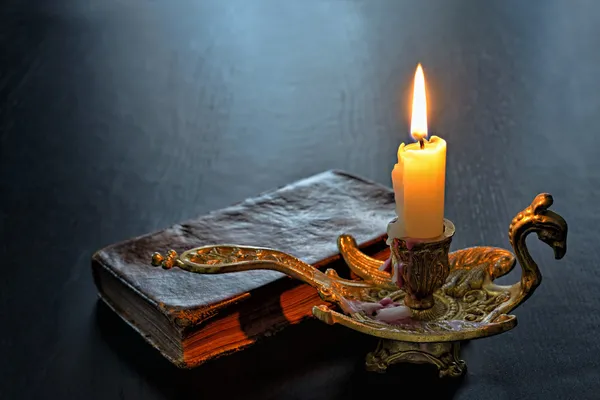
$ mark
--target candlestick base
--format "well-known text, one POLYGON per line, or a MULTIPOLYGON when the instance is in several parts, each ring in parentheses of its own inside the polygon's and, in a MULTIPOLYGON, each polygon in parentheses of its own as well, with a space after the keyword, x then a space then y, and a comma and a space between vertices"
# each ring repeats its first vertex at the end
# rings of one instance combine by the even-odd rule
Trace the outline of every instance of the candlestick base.
MULTIPOLYGON (((332 268, 324 273, 288 254, 271 249, 231 245, 214 245, 188 250, 179 256, 171 250, 166 258, 157 253, 152 256, 152 265, 167 268, 178 267, 194 273, 224 273, 260 269, 277 270, 315 287, 323 300, 340 306, 342 313, 323 305, 312 308, 314 316, 328 324, 338 324, 381 339, 376 350, 367 356, 366 369, 382 372, 396 362, 431 363, 439 368, 441 376, 457 377, 465 372, 465 364, 459 357, 459 342, 500 334, 514 328, 517 323, 516 316, 507 314, 527 300, 541 282, 541 272, 527 251, 525 237, 535 231, 539 238, 553 248, 556 259, 562 258, 566 251, 567 224, 562 217, 548 209, 553 202, 550 194, 541 194, 525 209, 513 219, 509 229, 509 239, 516 255, 504 249, 489 247, 475 247, 459 250, 448 254, 449 272, 442 286, 432 290, 433 306, 424 309, 412 308, 400 318, 387 322, 380 317, 381 309, 405 306, 408 290, 397 286, 388 272, 379 269, 385 263, 361 253, 351 235, 343 235, 338 238, 338 248, 349 267, 361 280, 349 280, 339 277, 332 268), (517 258, 522 268, 521 281, 510 286, 496 285, 494 280, 510 272, 516 263, 517 258)), ((415 283, 419 283, 419 274, 414 274, 415 283)))
POLYGON ((378 345, 375 351, 367 354, 366 359, 366 369, 369 371, 382 373, 386 372, 388 367, 394 364, 407 362, 417 364, 432 364, 438 367, 440 377, 461 377, 466 371, 466 363, 459 358, 460 346, 460 342, 420 343, 415 343, 392 340, 380 340, 378 345))

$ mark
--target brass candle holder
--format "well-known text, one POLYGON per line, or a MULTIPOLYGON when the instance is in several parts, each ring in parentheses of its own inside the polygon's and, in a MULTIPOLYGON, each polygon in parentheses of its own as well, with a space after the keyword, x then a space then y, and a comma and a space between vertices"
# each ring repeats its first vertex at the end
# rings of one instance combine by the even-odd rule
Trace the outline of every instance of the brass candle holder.
POLYGON ((338 238, 338 248, 349 267, 361 280, 344 280, 331 268, 324 273, 288 254, 272 249, 233 245, 206 246, 189 250, 179 255, 170 250, 165 257, 156 252, 152 257, 152 265, 169 269, 175 266, 194 273, 224 273, 260 269, 277 270, 313 286, 324 300, 338 305, 343 312, 334 310, 325 305, 313 307, 313 314, 326 324, 339 324, 368 335, 380 338, 377 348, 366 356, 366 368, 371 371, 384 372, 390 365, 401 362, 434 364, 438 367, 440 376, 459 377, 466 371, 466 364, 459 356, 460 342, 504 333, 517 325, 516 316, 508 314, 530 297, 541 282, 541 273, 528 251, 525 240, 530 233, 537 233, 538 238, 553 248, 556 260, 562 258, 566 251, 567 225, 563 218, 549 209, 553 201, 550 194, 541 194, 511 221, 508 237, 515 253, 495 247, 472 247, 449 253, 450 242, 454 233, 454 226, 446 219, 443 237, 419 243, 412 243, 394 238, 391 244, 392 262, 402 264, 401 273, 404 284, 400 287, 393 282, 390 273, 380 270, 384 262, 362 254, 352 236, 343 235, 338 238), (412 316, 390 323, 379 320, 365 307, 356 308, 358 304, 377 306, 384 303, 409 306, 412 316), (516 264, 517 259, 522 269, 521 281, 508 286, 496 285, 494 280, 510 272, 516 264))

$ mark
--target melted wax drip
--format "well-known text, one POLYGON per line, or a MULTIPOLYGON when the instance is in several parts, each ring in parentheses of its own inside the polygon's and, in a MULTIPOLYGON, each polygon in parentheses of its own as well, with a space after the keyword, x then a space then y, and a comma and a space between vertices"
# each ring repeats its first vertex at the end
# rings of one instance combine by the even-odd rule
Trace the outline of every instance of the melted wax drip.
POLYGON ((411 316, 411 312, 409 308, 404 306, 399 303, 394 302, 391 298, 387 297, 377 302, 347 301, 343 305, 346 312, 351 314, 353 313, 362 312, 378 321, 390 324, 398 323, 411 316))
POLYGON ((390 256, 379 269, 382 271, 390 273, 392 276, 392 282, 402 289, 404 282, 402 277, 402 273, 404 265, 403 263, 394 264, 390 256))

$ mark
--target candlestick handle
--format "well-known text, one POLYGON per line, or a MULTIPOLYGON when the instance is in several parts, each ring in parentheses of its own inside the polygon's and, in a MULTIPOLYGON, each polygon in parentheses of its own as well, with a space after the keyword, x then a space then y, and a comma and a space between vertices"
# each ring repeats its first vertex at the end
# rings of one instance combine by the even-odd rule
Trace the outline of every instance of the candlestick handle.
POLYGON ((371 281, 357 281, 344 279, 338 276, 334 269, 329 269, 324 273, 310 265, 286 253, 277 250, 265 248, 236 245, 219 244, 200 247, 188 250, 179 255, 173 250, 168 251, 166 257, 157 252, 152 255, 152 265, 169 269, 173 267, 178 267, 189 272, 203 274, 217 274, 238 272, 254 270, 272 270, 280 272, 306 283, 315 288, 323 300, 330 302, 338 303, 345 310, 346 301, 360 297, 360 290, 374 288, 375 284, 371 281))

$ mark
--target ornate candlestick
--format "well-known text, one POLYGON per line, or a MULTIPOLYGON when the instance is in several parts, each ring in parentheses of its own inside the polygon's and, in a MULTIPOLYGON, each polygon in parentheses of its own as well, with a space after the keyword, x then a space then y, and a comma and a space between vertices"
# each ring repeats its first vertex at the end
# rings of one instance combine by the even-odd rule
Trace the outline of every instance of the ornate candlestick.
POLYGON ((459 356, 460 342, 499 334, 514 328, 517 322, 516 316, 507 314, 531 296, 541 281, 541 273, 527 250, 525 239, 532 232, 554 249, 556 259, 562 258, 566 251, 567 224, 562 217, 548 209, 552 204, 552 195, 540 193, 533 202, 513 219, 509 229, 509 239, 516 255, 504 249, 489 247, 473 247, 447 253, 455 229, 450 221, 445 221, 444 237, 416 244, 401 240, 394 240, 391 245, 392 261, 402 263, 403 287, 398 287, 388 272, 379 270, 383 263, 362 253, 351 236, 343 235, 338 238, 338 248, 349 267, 361 280, 349 280, 341 278, 331 268, 324 273, 288 254, 271 249, 231 245, 206 246, 189 250, 178 256, 172 249, 165 258, 156 252, 152 257, 152 265, 167 268, 178 267, 194 273, 221 273, 259 269, 277 270, 315 287, 324 300, 339 305, 342 313, 323 305, 314 307, 313 314, 319 319, 329 324, 338 324, 381 339, 376 349, 366 357, 366 368, 372 371, 384 372, 388 366, 398 362, 431 363, 439 368, 440 376, 461 376, 466 366, 459 356), (370 310, 390 305, 406 305, 412 310, 409 317, 389 323, 378 320, 370 310), (522 269, 521 281, 510 286, 495 285, 494 280, 510 272, 515 266, 515 255, 522 269))

